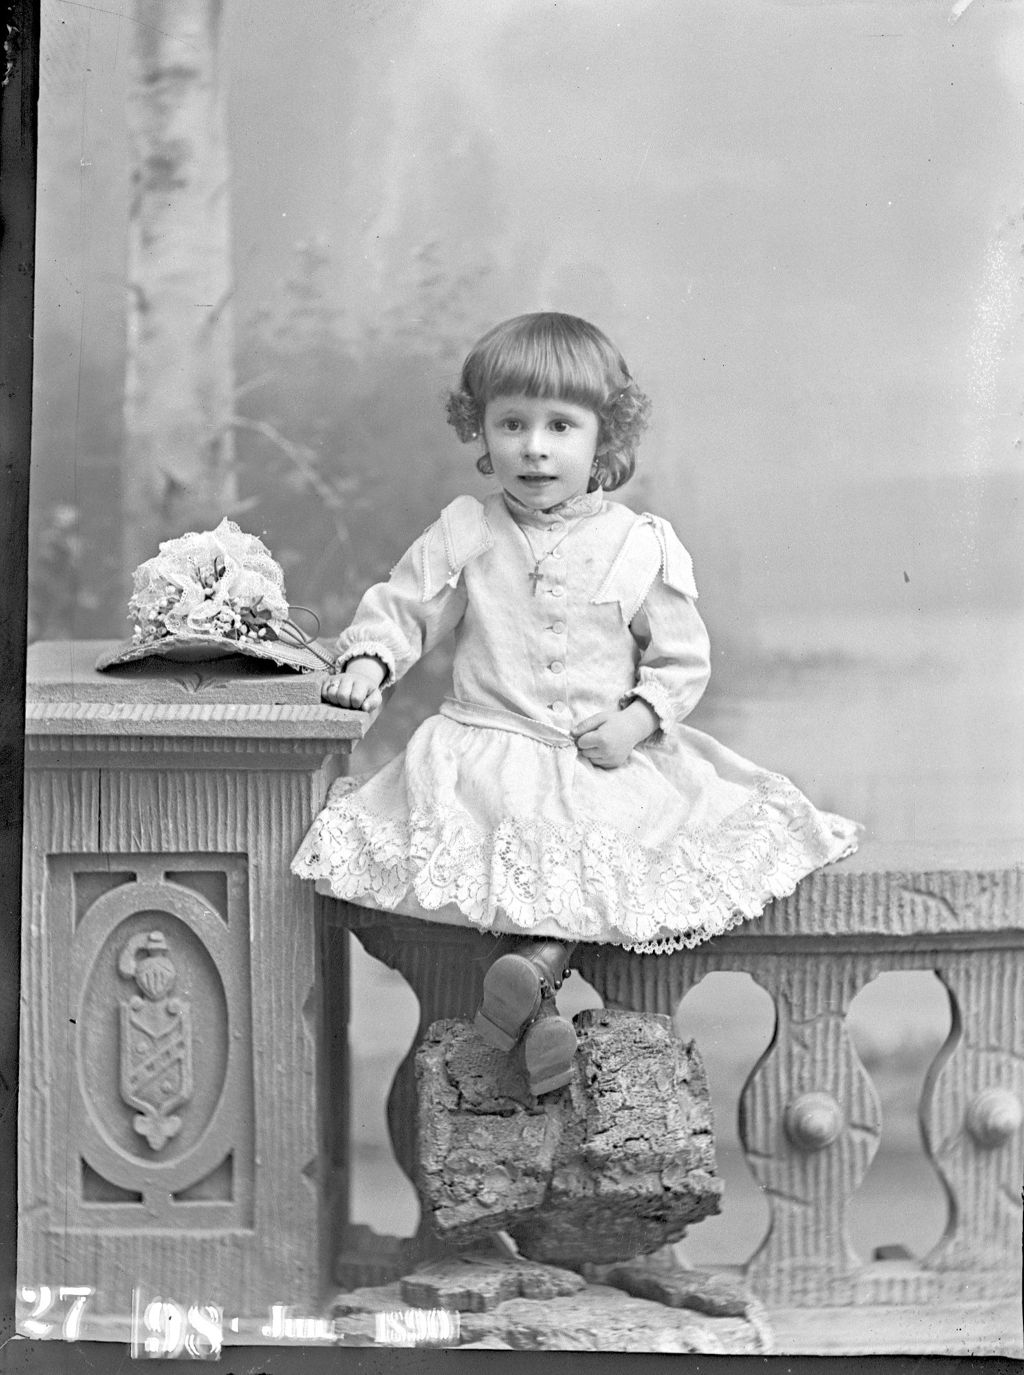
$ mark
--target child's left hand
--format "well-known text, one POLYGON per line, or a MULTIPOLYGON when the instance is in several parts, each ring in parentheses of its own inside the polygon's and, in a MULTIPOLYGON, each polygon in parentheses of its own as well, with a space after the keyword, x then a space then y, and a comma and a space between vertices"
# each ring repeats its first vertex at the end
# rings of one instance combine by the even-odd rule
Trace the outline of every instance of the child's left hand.
POLYGON ((581 754, 595 766, 608 769, 619 767, 626 761, 635 746, 654 732, 659 724, 651 708, 642 699, 633 699, 626 707, 599 712, 575 726, 571 732, 581 754))

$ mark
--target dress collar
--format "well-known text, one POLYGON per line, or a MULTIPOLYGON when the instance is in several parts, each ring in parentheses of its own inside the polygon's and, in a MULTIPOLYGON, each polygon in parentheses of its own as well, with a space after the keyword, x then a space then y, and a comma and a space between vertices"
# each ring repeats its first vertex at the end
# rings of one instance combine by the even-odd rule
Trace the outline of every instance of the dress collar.
POLYGON ((554 523, 573 520, 594 515, 601 509, 604 502, 604 492, 600 487, 593 491, 580 494, 545 510, 533 510, 513 495, 503 490, 502 494, 507 508, 517 524, 534 526, 538 528, 550 528, 554 523))

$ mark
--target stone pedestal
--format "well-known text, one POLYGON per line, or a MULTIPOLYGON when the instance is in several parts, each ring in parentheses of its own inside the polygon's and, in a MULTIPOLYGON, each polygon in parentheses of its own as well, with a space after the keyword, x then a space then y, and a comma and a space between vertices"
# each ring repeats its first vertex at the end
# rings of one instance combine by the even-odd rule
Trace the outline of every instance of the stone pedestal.
POLYGON ((36 644, 28 665, 19 1175, 19 1285, 91 1289, 87 1316, 129 1314, 134 1292, 180 1304, 215 1304, 230 1316, 265 1313, 273 1303, 315 1306, 326 1282, 332 1211, 345 1186, 343 1155, 324 1120, 328 1070, 317 1050, 347 1017, 344 979, 324 1006, 316 977, 322 956, 311 885, 291 878, 288 862, 351 744, 364 731, 368 718, 320 705, 318 675, 297 675, 242 657, 188 665, 148 660, 102 675, 92 667, 104 644, 36 644))

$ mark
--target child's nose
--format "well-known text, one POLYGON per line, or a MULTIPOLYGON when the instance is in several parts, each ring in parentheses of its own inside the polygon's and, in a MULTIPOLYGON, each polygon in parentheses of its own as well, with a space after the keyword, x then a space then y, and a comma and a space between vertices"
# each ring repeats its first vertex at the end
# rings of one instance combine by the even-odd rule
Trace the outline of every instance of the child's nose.
POLYGON ((525 451, 528 456, 535 457, 544 457, 547 452, 547 435, 543 429, 526 431, 525 444, 525 451))

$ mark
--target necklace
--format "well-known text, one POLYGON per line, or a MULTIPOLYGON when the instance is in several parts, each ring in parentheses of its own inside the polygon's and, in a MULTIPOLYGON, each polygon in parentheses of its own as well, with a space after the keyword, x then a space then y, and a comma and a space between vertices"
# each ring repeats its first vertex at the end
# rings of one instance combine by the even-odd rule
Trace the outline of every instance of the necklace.
POLYGON ((527 543, 530 553, 534 560, 534 566, 527 576, 531 584, 531 595, 536 596, 538 586, 543 577, 540 568, 541 564, 555 553, 555 552, 574 532, 574 528, 569 528, 566 532, 549 550, 538 557, 537 552, 524 527, 515 522, 518 529, 527 543))

